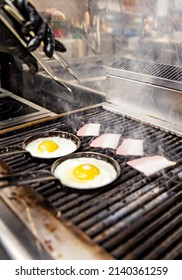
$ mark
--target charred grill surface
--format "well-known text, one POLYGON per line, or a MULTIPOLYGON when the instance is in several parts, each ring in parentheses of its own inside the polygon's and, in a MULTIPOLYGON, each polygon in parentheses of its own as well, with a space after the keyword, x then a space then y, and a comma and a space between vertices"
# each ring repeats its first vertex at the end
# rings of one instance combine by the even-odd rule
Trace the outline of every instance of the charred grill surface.
MULTIPOLYGON (((122 138, 139 138, 144 139, 145 147, 145 155, 163 155, 169 159, 177 162, 176 166, 168 168, 149 177, 147 177, 133 169, 129 167, 126 163, 128 159, 133 159, 134 157, 127 157, 116 156, 115 151, 108 149, 90 148, 89 144, 93 137, 81 137, 82 144, 80 151, 92 151, 106 154, 117 160, 121 166, 122 172, 120 177, 108 188, 104 188, 99 191, 82 193, 67 191, 60 191, 57 183, 53 181, 31 184, 31 187, 43 197, 55 212, 61 211, 62 217, 66 220, 72 223, 113 256, 118 259, 182 259, 182 245, 181 241, 182 229, 182 139, 177 136, 119 114, 107 110, 99 106, 94 108, 85 110, 65 116, 59 117, 55 119, 16 131, 9 132, 1 136, 0 143, 1 147, 12 145, 20 145, 25 138, 40 132, 61 130, 72 133, 76 133, 77 129, 88 122, 101 123, 101 132, 121 133, 122 138)), ((3 162, 9 166, 13 172, 19 172, 28 170, 34 170, 49 169, 54 160, 44 160, 33 158, 29 155, 25 154, 19 154, 11 156, 2 156, 3 162)))

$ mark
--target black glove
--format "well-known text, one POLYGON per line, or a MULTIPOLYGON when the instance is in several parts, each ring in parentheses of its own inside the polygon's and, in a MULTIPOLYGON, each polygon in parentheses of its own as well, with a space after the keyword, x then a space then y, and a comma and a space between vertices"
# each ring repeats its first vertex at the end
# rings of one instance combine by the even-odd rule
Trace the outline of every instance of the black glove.
POLYGON ((55 39, 50 27, 48 25, 43 19, 31 3, 30 3, 26 0, 13 0, 12 2, 24 17, 25 21, 24 25, 21 30, 23 34, 27 35, 31 30, 35 33, 35 37, 29 41, 28 48, 29 52, 34 50, 39 46, 42 41, 44 42, 44 51, 47 56, 50 57, 53 55, 54 49, 61 52, 65 52, 66 50, 63 44, 56 40, 55 39))
MULTIPOLYGON (((28 43, 27 50, 23 48, 13 35, 8 32, 7 31, 1 32, 6 27, 0 21, 0 50, 5 49, 6 47, 6 52, 10 52, 16 55, 20 58, 24 60, 24 61, 30 68, 30 70, 34 72, 37 71, 37 68, 35 60, 28 52, 34 51, 43 41, 44 45, 44 51, 47 56, 50 57, 53 55, 54 50, 61 52, 65 52, 66 50, 63 44, 56 40, 55 39, 51 29, 48 25, 43 19, 31 3, 26 0, 12 0, 12 2, 20 12, 23 16, 25 18, 25 22, 23 26, 19 35, 23 37, 23 35, 28 35, 30 31, 34 31, 35 37, 31 38, 28 43), (7 36, 6 33, 7 32, 7 36)), ((0 4, 1 8, 4 5, 4 1, 0 0, 0 4)))
POLYGON ((38 67, 37 62, 34 58, 29 52, 26 48, 24 48, 11 32, 7 29, 5 25, 0 21, 0 52, 7 53, 11 54, 18 57, 24 61, 28 66, 30 70, 33 74, 37 72, 38 71, 38 67))

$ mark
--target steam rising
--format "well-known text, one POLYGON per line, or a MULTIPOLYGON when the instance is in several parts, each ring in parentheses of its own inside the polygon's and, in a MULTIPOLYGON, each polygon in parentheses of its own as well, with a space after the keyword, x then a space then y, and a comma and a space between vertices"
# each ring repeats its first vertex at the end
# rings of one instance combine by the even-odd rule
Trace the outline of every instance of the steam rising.
MULTIPOLYGON (((107 83, 106 76, 106 67, 124 57, 126 58, 161 63, 169 65, 181 65, 181 54, 180 50, 181 42, 181 31, 182 27, 181 22, 182 4, 181 0, 172 1, 162 0, 141 1, 137 0, 133 1, 121 1, 117 0, 99 1, 92 1, 92 5, 85 1, 64 1, 42 2, 34 0, 33 2, 41 12, 52 11, 50 24, 58 39, 65 44, 67 51, 63 56, 69 63, 71 67, 77 75, 81 82, 81 86, 87 87, 87 90, 76 88, 79 84, 70 74, 52 59, 47 61, 60 76, 64 80, 73 85, 73 89, 72 93, 67 92, 62 88, 47 78, 41 68, 39 74, 34 77, 26 73, 23 83, 24 84, 23 97, 27 98, 40 105, 56 113, 62 113, 71 111, 75 109, 82 108, 104 101, 106 96, 112 97, 112 101, 118 104, 118 95, 115 99, 113 88, 107 83), (64 13, 64 19, 61 17, 60 13, 64 13), (89 91, 90 88, 95 91, 89 91), (54 8, 54 11, 49 9, 54 8)), ((120 94, 119 106, 123 104, 123 98, 129 105, 134 104, 137 110, 138 95, 142 99, 141 103, 143 108, 147 107, 150 103, 150 109, 152 113, 157 107, 160 119, 164 119, 163 111, 167 106, 168 114, 167 121, 171 121, 175 117, 178 124, 181 120, 181 111, 178 104, 181 104, 181 97, 176 93, 174 99, 178 100, 175 105, 171 101, 170 97, 161 98, 159 102, 157 89, 146 92, 145 85, 142 84, 138 87, 134 87, 134 94, 130 96, 131 89, 115 85, 115 92, 120 94)), ((113 129, 105 128, 106 133, 113 129)))

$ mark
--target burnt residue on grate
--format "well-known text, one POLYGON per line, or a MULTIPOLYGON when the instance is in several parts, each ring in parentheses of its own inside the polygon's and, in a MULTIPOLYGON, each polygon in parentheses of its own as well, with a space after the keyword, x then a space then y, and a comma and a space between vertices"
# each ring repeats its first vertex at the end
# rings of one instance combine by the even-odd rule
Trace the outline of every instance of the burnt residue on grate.
MULTIPOLYGON (((31 185, 49 204, 55 212, 61 211, 62 217, 73 224, 113 256, 118 259, 182 259, 182 246, 181 242, 182 228, 182 138, 172 134, 131 119, 125 116, 108 111, 100 106, 94 108, 81 111, 77 113, 73 113, 68 116, 63 116, 28 128, 24 128, 16 132, 10 132, 3 135, 0 140, 1 147, 9 145, 18 145, 27 137, 40 132, 52 130, 62 130, 76 134, 77 129, 88 122, 101 123, 101 132, 121 133, 121 141, 125 138, 140 138, 144 140, 145 146, 145 155, 163 155, 169 159, 177 162, 176 166, 168 168, 149 177, 147 177, 135 170, 129 167, 126 163, 128 158, 115 155, 115 151, 108 149, 90 148, 89 144, 93 137, 81 137, 82 145, 80 151, 91 151, 103 153, 113 157, 120 163, 122 171, 122 175, 109 187, 96 192, 81 193, 60 191, 56 182, 52 181, 39 183, 35 183, 31 185)), ((2 155, 2 160, 15 172, 30 170, 50 169, 52 162, 33 158, 26 154, 20 154, 8 157, 2 155)))

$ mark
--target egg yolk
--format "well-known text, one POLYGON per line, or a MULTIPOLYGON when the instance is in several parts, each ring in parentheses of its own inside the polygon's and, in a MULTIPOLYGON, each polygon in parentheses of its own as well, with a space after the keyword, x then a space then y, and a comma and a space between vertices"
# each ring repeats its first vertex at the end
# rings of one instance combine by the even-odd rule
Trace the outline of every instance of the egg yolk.
POLYGON ((48 140, 41 142, 38 146, 38 150, 42 153, 46 151, 49 152, 53 152, 58 149, 59 146, 53 141, 49 140, 48 140))
POLYGON ((99 175, 100 171, 97 167, 91 164, 82 164, 78 166, 73 170, 73 174, 77 179, 84 180, 92 180, 96 177, 95 176, 99 175))

